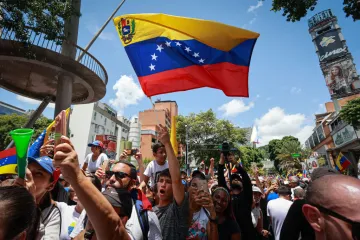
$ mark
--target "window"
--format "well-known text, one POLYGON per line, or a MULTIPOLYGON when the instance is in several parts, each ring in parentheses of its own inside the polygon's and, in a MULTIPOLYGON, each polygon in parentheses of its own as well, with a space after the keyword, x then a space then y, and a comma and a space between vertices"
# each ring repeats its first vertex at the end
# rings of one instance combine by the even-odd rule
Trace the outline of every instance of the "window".
POLYGON ((99 125, 97 124, 95 124, 95 133, 99 133, 99 125))
POLYGON ((106 127, 107 120, 106 116, 104 119, 104 124, 106 127))
POLYGON ((316 131, 320 142, 325 139, 324 132, 323 131, 323 127, 320 125, 317 129, 316 131))
POLYGON ((97 113, 95 112, 94 111, 93 120, 96 121, 96 117, 97 113))
POLYGON ((134 121, 134 123, 138 123, 138 118, 135 118, 134 121))

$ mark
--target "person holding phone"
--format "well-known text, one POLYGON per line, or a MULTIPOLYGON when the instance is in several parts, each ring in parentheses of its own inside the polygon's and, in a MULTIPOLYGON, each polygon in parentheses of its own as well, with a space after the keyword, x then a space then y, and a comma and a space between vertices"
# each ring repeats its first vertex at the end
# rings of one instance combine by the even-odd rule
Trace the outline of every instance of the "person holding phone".
POLYGON ((218 239, 218 234, 217 219, 215 210, 212 198, 209 192, 208 185, 204 174, 200 172, 194 176, 190 183, 188 191, 189 192, 190 208, 190 225, 187 237, 186 239, 202 239, 207 240, 218 239))
POLYGON ((108 158, 107 156, 104 152, 103 154, 103 143, 100 141, 97 140, 92 143, 90 143, 89 142, 88 147, 92 147, 91 148, 92 153, 88 154, 85 159, 84 163, 82 167, 82 170, 89 172, 94 174, 103 163, 106 159, 107 162, 108 158))

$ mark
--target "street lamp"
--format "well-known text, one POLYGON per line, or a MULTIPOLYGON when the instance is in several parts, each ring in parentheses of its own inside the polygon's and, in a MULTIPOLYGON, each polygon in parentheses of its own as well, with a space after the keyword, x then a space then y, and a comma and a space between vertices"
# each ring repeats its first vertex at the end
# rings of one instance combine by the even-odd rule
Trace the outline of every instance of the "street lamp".
POLYGON ((186 169, 187 175, 190 175, 190 171, 188 159, 188 125, 185 125, 186 133, 186 138, 185 140, 186 144, 186 148, 185 157, 186 169))

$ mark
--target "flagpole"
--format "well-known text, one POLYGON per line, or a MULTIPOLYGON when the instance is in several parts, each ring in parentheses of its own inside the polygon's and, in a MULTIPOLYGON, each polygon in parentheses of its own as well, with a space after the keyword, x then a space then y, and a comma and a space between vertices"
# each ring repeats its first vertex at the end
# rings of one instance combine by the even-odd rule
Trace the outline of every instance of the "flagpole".
POLYGON ((90 48, 95 41, 99 36, 108 24, 113 18, 118 11, 125 2, 127 0, 123 0, 117 7, 111 15, 99 30, 96 34, 91 40, 79 56, 76 61, 80 62, 84 55, 90 48))

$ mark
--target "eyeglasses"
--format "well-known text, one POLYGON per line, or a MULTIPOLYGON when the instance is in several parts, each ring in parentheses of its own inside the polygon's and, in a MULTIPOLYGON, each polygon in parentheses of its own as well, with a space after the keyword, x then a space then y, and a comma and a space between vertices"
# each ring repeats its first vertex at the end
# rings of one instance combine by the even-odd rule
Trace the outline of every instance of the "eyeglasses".
POLYGON ((126 173, 122 172, 116 172, 110 171, 106 171, 106 176, 107 178, 111 178, 114 174, 115 176, 115 178, 120 179, 122 179, 128 177, 130 178, 130 175, 126 173))
POLYGON ((308 204, 318 208, 319 211, 323 213, 331 216, 341 220, 347 223, 351 224, 352 228, 352 236, 354 240, 360 240, 360 222, 356 222, 349 219, 337 213, 332 211, 333 210, 328 209, 316 204, 308 203, 308 204))

